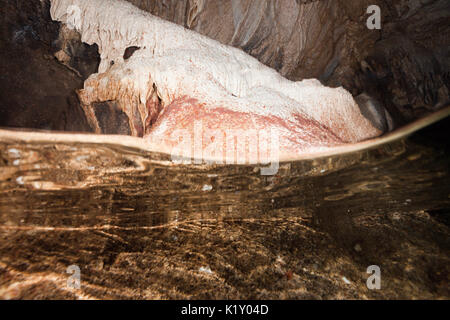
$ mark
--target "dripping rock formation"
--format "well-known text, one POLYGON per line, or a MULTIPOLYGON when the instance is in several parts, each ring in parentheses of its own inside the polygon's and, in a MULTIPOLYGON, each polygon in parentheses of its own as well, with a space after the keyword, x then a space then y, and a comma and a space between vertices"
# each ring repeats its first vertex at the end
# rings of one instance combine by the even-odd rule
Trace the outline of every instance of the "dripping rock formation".
MULTIPOLYGON (((386 108, 393 119, 376 114, 383 130, 408 123, 440 108, 449 102, 449 54, 450 10, 447 0, 422 1, 404 0, 394 2, 381 0, 371 1, 304 1, 292 0, 274 1, 164 0, 128 0, 134 5, 166 20, 171 21, 225 44, 238 47, 290 80, 297 81, 317 77, 325 86, 346 88, 354 97, 366 93, 377 100, 386 108), (366 26, 367 15, 366 10, 370 3, 381 7, 382 30, 369 30, 366 26)), ((6 0, 0 25, 1 38, 0 63, 2 90, 0 96, 0 126, 69 131, 95 131, 84 113, 75 91, 83 89, 83 82, 92 74, 97 72, 101 60, 96 44, 89 45, 81 41, 80 34, 50 18, 50 0, 32 0, 24 2, 6 0)), ((94 103, 94 117, 101 133, 136 134, 144 133, 145 125, 119 108, 117 101, 94 103)), ((125 61, 141 50, 138 46, 129 46, 123 56, 125 61)), ((156 96, 152 100, 159 102, 156 96)))
MULTIPOLYGON (((426 120, 449 111, 441 108, 449 101, 449 0, 311 0, 133 0, 128 2, 153 15, 204 35, 188 45, 210 47, 213 38, 225 46, 214 46, 226 57, 236 46, 238 59, 211 71, 206 56, 185 55, 168 65, 168 69, 205 67, 221 81, 207 81, 208 89, 196 86, 200 79, 164 78, 164 59, 151 65, 145 57, 151 53, 141 39, 126 44, 117 42, 117 52, 110 51, 99 38, 110 36, 77 31, 77 10, 69 10, 70 17, 57 14, 57 0, 3 0, 0 12, 0 127, 145 136, 178 128, 191 129, 190 123, 199 116, 209 128, 222 116, 221 127, 234 126, 230 119, 251 123, 237 110, 246 107, 267 118, 256 96, 265 96, 266 102, 276 106, 275 93, 294 95, 287 90, 291 85, 307 94, 309 87, 338 94, 357 117, 355 102, 377 135, 431 113, 420 122, 427 128, 406 139, 397 138, 400 131, 416 127, 417 122, 375 141, 386 140, 382 145, 345 152, 357 143, 331 149, 337 154, 281 163, 277 176, 262 176, 255 165, 228 166, 174 165, 171 156, 144 149, 146 140, 120 136, 32 133, 0 129, 0 299, 397 299, 448 299, 450 295, 449 218, 450 198, 450 152, 448 136, 449 118, 433 126, 426 120), (269 81, 260 88, 227 80, 228 70, 237 64, 247 64, 280 83, 274 85, 269 81), (382 8, 382 30, 366 29, 367 5, 376 4, 382 8), (382 268, 382 290, 367 289, 367 266, 376 264, 382 268), (81 268, 81 289, 68 287, 69 265, 81 268), (201 89, 197 99, 183 97, 169 79, 187 85, 179 90, 201 89), (210 93, 221 93, 223 101, 238 101, 224 109, 213 110, 219 97, 210 93), (245 53, 257 59, 242 58, 245 53), (121 90, 108 90, 108 84, 121 90)), ((366 138, 352 128, 337 131, 355 134, 341 137, 322 124, 324 119, 294 97, 302 120, 300 129, 313 134, 319 147, 366 138)), ((93 9, 79 19, 90 21, 89 14, 102 14, 93 9)), ((244 74, 237 79, 253 81, 263 81, 244 74)), ((280 125, 266 118, 263 125, 280 125)), ((178 28, 181 41, 188 32, 178 28)), ((278 116, 289 119, 289 112, 278 116)))
MULTIPOLYGON (((124 1, 94 0, 88 2, 83 0, 52 0, 51 17, 80 32, 82 41, 92 45, 97 44, 101 58, 99 72, 88 78, 79 94, 82 105, 92 126, 100 133, 101 129, 95 114, 95 104, 114 101, 129 118, 131 131, 134 136, 144 136, 151 141, 158 140, 165 152, 172 153, 171 141, 177 149, 178 137, 172 138, 172 133, 181 129, 193 134, 196 122, 202 122, 201 134, 214 130, 212 138, 222 141, 226 132, 232 130, 271 132, 278 137, 280 151, 285 155, 295 156, 348 142, 356 142, 377 136, 381 133, 361 113, 351 94, 341 88, 327 88, 316 80, 290 81, 280 76, 277 72, 236 48, 226 46, 199 34, 151 15, 124 1), (141 48, 129 57, 126 53, 127 48, 141 48)), ((208 148, 205 140, 202 149, 208 148)), ((253 153, 255 163, 257 150, 253 153)))
POLYGON ((141 8, 226 44, 240 48, 291 80, 299 80, 307 78, 317 78, 328 86, 343 86, 355 96, 365 92, 381 101, 393 117, 398 126, 418 118, 441 107, 449 101, 450 79, 450 37, 450 6, 447 0, 420 1, 416 0, 357 0, 353 1, 339 0, 284 0, 280 1, 258 0, 223 1, 219 0, 128 0, 141 8), (369 16, 366 9, 371 5, 378 5, 381 10, 381 30, 368 30, 366 23, 369 16))

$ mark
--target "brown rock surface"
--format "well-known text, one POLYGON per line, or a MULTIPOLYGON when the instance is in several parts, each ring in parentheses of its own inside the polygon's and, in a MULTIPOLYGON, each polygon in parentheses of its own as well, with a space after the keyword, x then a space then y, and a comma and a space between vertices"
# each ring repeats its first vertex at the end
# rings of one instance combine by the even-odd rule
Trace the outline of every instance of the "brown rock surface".
POLYGON ((49 10, 49 1, 17 1, 7 0, 2 3, 0 26, 0 126, 29 128, 66 131, 91 131, 79 103, 75 90, 81 89, 87 76, 96 70, 99 58, 95 48, 81 43, 77 33, 60 32, 60 24, 51 21, 49 10))
POLYGON ((26 141, 23 135, 5 137, 5 131, 0 133, 0 211, 0 299, 337 299, 449 299, 450 259, 449 255, 450 161, 447 137, 443 135, 449 124, 449 117, 436 128, 373 148, 323 158, 282 163, 276 176, 264 177, 252 166, 219 166, 169 165, 169 157, 118 143, 119 138, 101 141, 78 141, 66 134, 59 135, 60 141, 49 141, 49 134, 26 141), (371 264, 381 267, 381 290, 370 290, 366 287, 367 269, 371 264), (78 290, 67 286, 67 268, 72 265, 80 266, 81 286, 78 290))
MULTIPOLYGON (((450 173, 447 120, 436 129, 371 149, 316 159, 283 163, 277 176, 264 178, 250 166, 170 166, 168 157, 118 144, 72 141, 23 141, 19 135, 0 140, 0 299, 122 298, 127 299, 183 298, 380 299, 412 298, 449 299, 449 241, 450 173), (382 269, 382 290, 367 290, 367 265, 378 264, 382 269), (81 290, 67 288, 67 267, 74 264, 81 267, 81 290)), ((139 5, 160 16, 241 48, 293 79, 317 77, 330 86, 342 84, 356 96, 364 91, 378 98, 390 111, 398 126, 442 106, 449 96, 449 6, 447 0, 400 1, 241 1, 133 0, 139 5), (365 29, 366 6, 377 3, 382 7, 383 27, 380 32, 365 29)), ((97 68, 98 58, 94 48, 82 44, 76 34, 64 31, 58 24, 50 21, 47 0, 7 1, 2 2, 0 16, 0 126, 83 131, 91 130, 74 91, 81 89, 84 79, 97 68)), ((114 101, 94 106, 103 133, 129 133, 124 117, 114 101)))
MULTIPOLYGON (((343 86, 355 96, 365 91, 382 102, 393 117, 397 126, 412 121, 444 105, 449 101, 449 58, 450 8, 447 0, 416 1, 412 0, 387 1, 383 0, 334 1, 328 0, 310 1, 288 0, 279 1, 259 0, 218 1, 180 0, 128 0, 139 7, 163 18, 177 23, 225 43, 241 48, 290 79, 297 80, 314 77, 331 86, 343 86), (367 7, 374 4, 381 6, 382 30, 370 30, 366 27, 367 7)), ((97 70, 98 60, 96 48, 80 43, 78 34, 67 30, 49 18, 49 0, 20 2, 7 0, 2 11, 0 65, 2 91, 0 95, 0 125, 58 130, 92 131, 81 111, 74 91, 82 87, 82 80, 97 70)))
POLYGON ((286 0, 279 1, 261 0, 223 1, 175 0, 158 1, 153 0, 128 0, 141 8, 166 19, 185 26, 220 41, 240 48, 291 79, 318 78, 327 85, 336 86, 342 85, 356 95, 366 91, 383 102, 398 124, 409 122, 444 105, 449 100, 450 80, 449 76, 450 32, 450 3, 445 0, 424 1, 406 0, 394 1, 378 0, 338 1, 334 0, 312 1, 286 0), (380 5, 382 20, 381 30, 369 30, 365 24, 369 16, 366 12, 369 5, 380 5))

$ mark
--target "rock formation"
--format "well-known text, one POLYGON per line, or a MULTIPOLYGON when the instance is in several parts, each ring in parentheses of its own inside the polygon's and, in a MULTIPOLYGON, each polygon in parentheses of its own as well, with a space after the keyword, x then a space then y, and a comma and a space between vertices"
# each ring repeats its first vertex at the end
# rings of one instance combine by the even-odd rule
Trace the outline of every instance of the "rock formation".
POLYGON ((89 76, 79 96, 92 127, 101 132, 95 113, 95 104, 113 101, 128 116, 132 135, 141 137, 144 133, 149 140, 160 140, 162 146, 170 145, 171 135, 176 129, 183 129, 193 133, 195 121, 202 121, 203 130, 255 130, 259 132, 275 131, 280 140, 279 149, 288 154, 294 155, 336 145, 345 142, 355 142, 377 136, 381 133, 361 113, 357 104, 349 93, 343 88, 334 89, 323 86, 318 80, 288 81, 275 71, 237 49, 225 45, 189 30, 151 15, 124 1, 97 0, 93 1, 75 0, 52 0, 51 17, 80 32, 82 41, 98 47, 101 59, 98 73, 89 76), (137 48, 133 54, 126 54, 127 48, 137 48))
POLYGON ((74 38, 69 38, 61 33, 59 24, 51 20, 49 9, 50 5, 49 1, 8 1, 2 1, 2 9, 0 13, 0 120, 0 126, 66 131, 91 131, 79 103, 75 90, 82 88, 84 79, 97 70, 99 58, 95 46, 91 47, 81 42, 75 31, 70 35, 74 38), (65 62, 66 67, 58 61, 53 55, 57 53, 65 62))
MULTIPOLYGON (((292 0, 275 1, 165 0, 128 0, 136 6, 153 14, 191 29, 226 44, 238 47, 291 80, 297 81, 309 78, 317 78, 325 85, 333 87, 342 86, 356 97, 365 92, 374 97, 388 110, 396 127, 414 120, 443 106, 449 101, 449 52, 450 12, 447 0, 422 1, 402 0, 394 2, 383 0, 359 0, 355 1, 335 0, 304 1, 292 0), (370 30, 365 26, 368 15, 366 10, 370 3, 381 7, 382 23, 381 30, 370 30)), ((24 2, 6 0, 0 24, 0 65, 2 90, 0 96, 0 126, 76 131, 90 131, 75 91, 83 87, 83 81, 91 74, 96 72, 100 60, 95 45, 90 46, 80 41, 79 34, 50 19, 50 0, 32 0, 24 2)), ((95 116, 103 133, 132 134, 128 117, 113 100, 95 105, 95 116)), ((129 46, 125 58, 137 53, 139 48, 129 46)))
MULTIPOLYGON (((12 130, 0 130, 0 299, 409 299, 449 299, 449 253, 450 163, 448 137, 449 118, 430 127, 430 118, 447 115, 447 108, 419 122, 428 128, 404 140, 398 133, 410 132, 417 123, 384 138, 332 148, 333 154, 282 163, 276 176, 262 176, 255 166, 174 166, 169 156, 146 148, 145 139, 123 136, 115 136, 16 132, 12 130), (382 267, 382 290, 367 290, 368 264, 382 267), (67 284, 74 274, 67 271, 80 266, 81 286, 78 290, 67 284)), ((294 82, 316 77, 321 81, 303 81, 304 86, 344 93, 322 86, 343 87, 354 95, 363 115, 381 132, 440 108, 448 99, 448 53, 449 37, 448 0, 349 1, 257 0, 132 0, 138 7, 215 39, 239 47, 294 82), (382 31, 365 29, 367 4, 382 6, 382 31)), ((243 99, 256 111, 259 102, 225 83, 221 91, 208 80, 211 90, 227 94, 225 99, 241 102, 220 110, 192 98, 165 99, 172 86, 157 77, 147 78, 143 106, 136 90, 112 90, 114 100, 103 101, 109 93, 105 80, 118 88, 128 88, 126 81, 149 71, 143 41, 119 50, 112 67, 108 57, 100 67, 100 47, 81 42, 81 34, 74 29, 77 19, 68 19, 65 24, 51 20, 49 0, 4 0, 0 14, 0 126, 87 132, 93 123, 101 133, 140 134, 190 127, 197 116, 208 126, 235 127, 231 120, 255 125, 231 107, 241 108, 243 99), (125 98, 136 99, 131 111, 124 107, 125 98), (87 120, 83 109, 88 105, 93 111, 87 120), (124 66, 130 66, 129 76, 123 78, 124 66), (142 70, 131 66, 143 62, 142 70)), ((338 143, 342 140, 302 110, 302 130, 315 135, 315 143, 338 143)), ((168 67, 176 71, 180 65, 195 68, 207 62, 194 57, 195 64, 186 64, 185 56, 168 67)), ((263 87, 253 93, 268 96, 285 89, 263 87)), ((202 88, 202 101, 211 92, 202 88)), ((182 91, 194 88, 196 80, 182 91)), ((277 100, 266 98, 273 106, 277 100)))
POLYGON ((263 0, 243 0, 233 1, 211 0, 128 0, 145 10, 222 42, 242 49, 291 80, 300 80, 306 78, 317 78, 328 86, 343 86, 355 96, 365 92, 378 99, 386 107, 398 126, 418 118, 439 108, 449 102, 450 80, 449 50, 450 46, 450 6, 447 0, 420 1, 416 0, 283 0, 279 1, 263 0), (366 9, 371 5, 378 5, 381 10, 381 30, 368 30, 366 23, 369 16, 366 9))

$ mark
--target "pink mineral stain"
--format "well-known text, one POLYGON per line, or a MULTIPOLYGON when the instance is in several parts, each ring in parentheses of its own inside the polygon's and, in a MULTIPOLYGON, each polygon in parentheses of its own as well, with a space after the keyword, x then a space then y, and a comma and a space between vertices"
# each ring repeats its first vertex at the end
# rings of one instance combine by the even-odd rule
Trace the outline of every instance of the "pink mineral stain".
POLYGON ((217 143, 216 147, 224 160, 226 152, 231 150, 238 157, 245 156, 246 160, 252 159, 256 160, 261 158, 263 151, 259 146, 270 144, 270 132, 276 132, 278 137, 277 148, 288 154, 297 154, 315 147, 321 147, 328 148, 345 143, 324 126, 312 119, 304 115, 296 114, 290 119, 285 119, 272 115, 268 116, 255 113, 242 112, 234 111, 224 106, 210 107, 194 98, 184 96, 173 101, 170 105, 166 106, 152 126, 147 129, 146 139, 159 142, 158 144, 166 146, 166 152, 180 144, 180 139, 173 133, 184 132, 188 137, 193 137, 198 141, 192 141, 192 145, 196 144, 201 146, 202 152, 211 147, 211 143, 217 143), (239 154, 238 144, 244 143, 246 155, 239 154), (254 143, 258 146, 249 146, 254 143))

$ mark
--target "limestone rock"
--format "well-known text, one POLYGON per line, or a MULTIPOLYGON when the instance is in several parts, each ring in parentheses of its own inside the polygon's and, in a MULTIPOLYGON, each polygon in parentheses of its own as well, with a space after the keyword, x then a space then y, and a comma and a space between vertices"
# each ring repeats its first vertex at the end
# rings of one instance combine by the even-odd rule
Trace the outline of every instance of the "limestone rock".
POLYGON ((285 79, 272 69, 239 50, 153 16, 124 1, 97 0, 88 2, 80 0, 52 0, 51 17, 80 32, 82 41, 92 45, 97 43, 101 58, 99 73, 91 75, 80 92, 80 99, 91 123, 98 133, 99 127, 92 110, 92 103, 116 101, 130 121, 132 135, 141 136, 144 130, 150 139, 156 138, 162 141, 161 145, 168 145, 166 140, 173 131, 180 128, 192 131, 193 122, 202 121, 211 130, 230 130, 234 129, 264 131, 276 131, 280 139, 280 149, 293 155, 333 146, 345 142, 355 142, 374 137, 381 133, 363 116, 351 95, 342 88, 333 89, 324 86, 314 79, 295 82, 285 79), (149 100, 156 94, 161 101, 157 107, 162 106, 161 121, 157 121, 155 126, 143 129, 143 124, 153 121, 151 114, 157 114, 149 100), (126 51, 131 47, 140 48, 131 56, 127 55, 126 51))
POLYGON ((302 0, 236 0, 232 1, 212 0, 205 1, 191 0, 128 0, 141 8, 161 17, 197 31, 223 43, 239 47, 265 64, 274 68, 289 79, 317 78, 327 85, 344 87, 355 96, 365 92, 377 99, 387 108, 398 126, 416 119, 449 103, 450 80, 449 76, 450 20, 450 6, 447 0, 418 1, 414 0, 401 0, 393 2, 386 0, 318 0, 314 1, 302 0), (381 9, 381 30, 369 30, 365 24, 368 18, 367 9, 370 5, 378 5, 381 9))
MULTIPOLYGON (((240 48, 288 78, 296 81, 308 78, 318 78, 323 84, 334 87, 342 86, 356 96, 364 92, 379 101, 388 110, 394 121, 396 127, 423 116, 449 103, 449 88, 450 9, 447 0, 416 1, 412 0, 399 0, 394 3, 386 0, 334 0, 303 1, 297 0, 269 1, 243 0, 224 1, 216 0, 128 0, 142 9, 224 43, 240 48), (367 6, 380 5, 382 17, 382 30, 367 30, 367 6)), ((49 14, 50 0, 31 0, 23 2, 6 0, 1 14, 0 65, 2 90, 0 96, 0 126, 61 130, 91 131, 74 91, 83 87, 82 81, 97 70, 99 59, 96 46, 83 43, 76 32, 66 33, 59 23, 52 22, 49 14), (64 67, 54 58, 55 53, 62 60, 64 67)))

